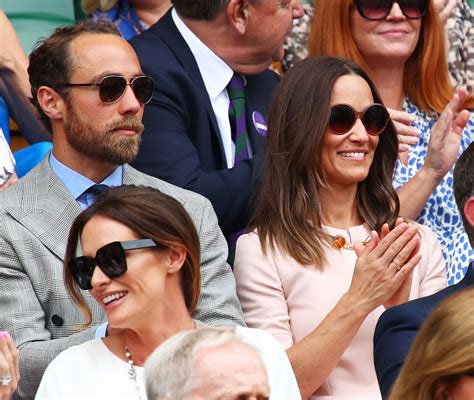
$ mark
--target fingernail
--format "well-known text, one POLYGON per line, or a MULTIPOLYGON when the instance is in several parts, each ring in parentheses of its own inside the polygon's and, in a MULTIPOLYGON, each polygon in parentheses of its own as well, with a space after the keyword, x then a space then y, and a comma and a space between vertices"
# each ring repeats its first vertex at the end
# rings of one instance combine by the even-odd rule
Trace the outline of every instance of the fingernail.
POLYGON ((415 115, 411 114, 409 114, 409 120, 410 122, 414 122, 416 119, 415 115))
POLYGON ((7 332, 3 331, 0 331, 0 339, 6 339, 7 337, 7 332))

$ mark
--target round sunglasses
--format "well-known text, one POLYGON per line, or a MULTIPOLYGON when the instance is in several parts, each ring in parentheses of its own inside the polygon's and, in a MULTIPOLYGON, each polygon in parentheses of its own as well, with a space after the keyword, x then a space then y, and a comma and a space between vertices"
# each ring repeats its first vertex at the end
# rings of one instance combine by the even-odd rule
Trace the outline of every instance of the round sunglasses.
POLYGON ((338 104, 331 107, 331 113, 329 123, 329 128, 336 134, 344 134, 350 131, 356 122, 357 118, 360 118, 368 134, 373 135, 378 135, 384 131, 390 119, 390 115, 386 108, 381 104, 376 103, 366 107, 360 112, 356 111, 354 108, 347 104, 338 104))
POLYGON ((426 14, 429 4, 429 0, 355 0, 355 4, 360 15, 366 19, 375 21, 384 19, 389 15, 394 3, 397 2, 403 14, 410 19, 420 19, 426 14))
POLYGON ((147 76, 137 76, 132 78, 128 82, 123 76, 115 75, 110 75, 102 78, 99 83, 65 83, 60 85, 64 87, 98 87, 100 100, 106 104, 110 104, 119 100, 123 95, 127 86, 131 86, 134 94, 139 102, 146 105, 152 98, 154 90, 154 82, 152 78, 147 76))
POLYGON ((84 290, 90 290, 92 287, 92 276, 97 265, 108 278, 116 278, 122 275, 127 271, 126 252, 132 250, 157 247, 163 249, 166 247, 150 239, 140 239, 120 242, 113 242, 106 245, 97 250, 95 257, 82 256, 70 259, 68 264, 72 277, 79 287, 84 290))

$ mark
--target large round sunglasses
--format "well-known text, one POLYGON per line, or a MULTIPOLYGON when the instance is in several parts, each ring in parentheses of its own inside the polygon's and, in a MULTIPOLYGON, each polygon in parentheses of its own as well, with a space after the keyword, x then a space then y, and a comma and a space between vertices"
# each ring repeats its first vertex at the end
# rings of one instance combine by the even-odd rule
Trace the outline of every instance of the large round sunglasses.
POLYGON ((426 14, 429 4, 429 0, 354 0, 355 4, 360 15, 366 19, 375 21, 384 19, 389 15, 394 3, 397 2, 403 14, 410 19, 420 19, 426 14))
POLYGON ((72 277, 80 288, 84 290, 90 290, 92 287, 92 276, 97 265, 108 278, 116 278, 122 275, 127 271, 126 252, 132 250, 157 247, 163 249, 166 247, 150 239, 140 239, 120 242, 113 242, 106 245, 97 250, 95 257, 82 256, 70 259, 68 264, 72 277))
POLYGON ((129 82, 122 76, 116 75, 110 75, 102 78, 99 83, 65 83, 60 85, 64 87, 98 87, 99 92, 99 96, 102 102, 109 104, 116 102, 122 97, 128 85, 132 87, 133 92, 139 102, 146 105, 152 98, 154 90, 154 83, 152 78, 147 76, 138 76, 131 78, 129 82))
POLYGON ((360 118, 368 134, 373 135, 378 135, 384 131, 390 119, 390 115, 386 108, 381 104, 376 103, 366 107, 365 109, 359 112, 349 105, 345 104, 338 104, 331 107, 331 113, 329 123, 329 128, 336 134, 344 134, 350 131, 355 124, 357 119, 360 118))

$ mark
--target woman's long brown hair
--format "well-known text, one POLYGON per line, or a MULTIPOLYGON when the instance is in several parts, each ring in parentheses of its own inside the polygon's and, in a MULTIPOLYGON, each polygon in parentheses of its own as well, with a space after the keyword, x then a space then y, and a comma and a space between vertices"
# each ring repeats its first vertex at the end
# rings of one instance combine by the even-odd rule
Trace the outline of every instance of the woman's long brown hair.
MULTIPOLYGON (((322 142, 328 126, 332 91, 337 79, 345 75, 359 75, 369 84, 375 103, 383 103, 369 77, 358 65, 346 60, 330 57, 309 57, 298 64, 285 74, 273 96, 269 112, 267 153, 260 192, 257 198, 255 212, 251 224, 251 229, 257 229, 263 250, 279 248, 304 265, 314 265, 321 269, 325 260, 323 243, 329 241, 329 237, 322 227, 319 191, 321 187, 331 185, 324 176, 320 166, 322 142)), ((369 229, 380 231, 385 221, 393 226, 399 211, 399 199, 392 185, 392 176, 397 156, 398 140, 391 120, 380 136, 379 143, 367 178, 358 185, 356 201, 357 210, 369 229)))

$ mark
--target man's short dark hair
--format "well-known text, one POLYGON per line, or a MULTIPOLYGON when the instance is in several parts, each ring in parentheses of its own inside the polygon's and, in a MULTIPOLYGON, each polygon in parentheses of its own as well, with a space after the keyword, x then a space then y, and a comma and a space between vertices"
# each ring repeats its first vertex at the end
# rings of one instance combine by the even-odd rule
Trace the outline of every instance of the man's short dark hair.
POLYGON ((97 34, 110 34, 120 36, 119 32, 115 26, 111 24, 103 22, 82 21, 75 24, 65 26, 56 29, 51 36, 38 42, 29 57, 29 64, 28 71, 32 97, 32 103, 37 109, 42 120, 45 124, 47 128, 51 131, 51 122, 48 117, 43 111, 37 99, 37 95, 38 89, 42 86, 47 86, 53 89, 66 99, 68 94, 68 89, 61 85, 68 82, 71 70, 71 60, 69 56, 69 45, 73 39, 77 38, 79 35, 88 33, 97 34))
POLYGON ((457 161, 454 169, 453 178, 453 186, 454 194, 458 208, 462 216, 465 229, 472 246, 474 246, 474 227, 469 224, 464 215, 463 209, 468 199, 474 195, 474 142, 472 142, 464 151, 457 161))
POLYGON ((213 20, 219 13, 227 4, 230 0, 172 0, 173 5, 178 13, 183 16, 191 19, 198 20, 213 20))

